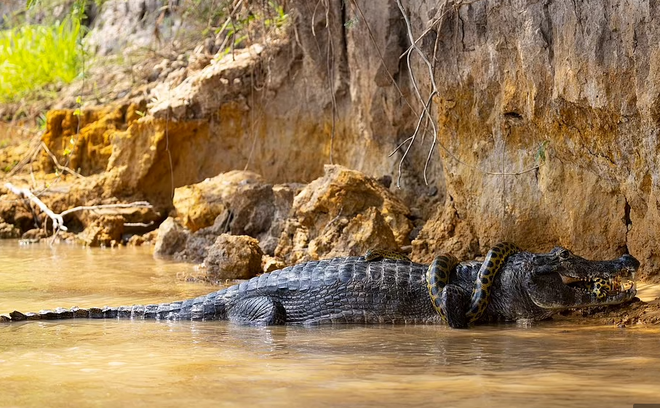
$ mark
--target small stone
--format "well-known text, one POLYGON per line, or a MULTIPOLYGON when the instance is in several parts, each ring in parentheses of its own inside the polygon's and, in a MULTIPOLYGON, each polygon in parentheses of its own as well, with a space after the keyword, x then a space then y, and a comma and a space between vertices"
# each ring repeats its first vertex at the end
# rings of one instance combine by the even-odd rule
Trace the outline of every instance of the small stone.
POLYGON ((121 240, 122 235, 124 231, 124 218, 121 216, 102 215, 96 219, 89 225, 86 227, 84 231, 77 236, 77 239, 81 241, 86 245, 94 247, 111 247, 114 240, 116 242, 121 240))
POLYGON ((187 241, 188 241, 190 233, 171 217, 163 222, 158 229, 154 250, 154 257, 166 256, 170 256, 184 249, 187 241))
POLYGON ((268 273, 277 270, 282 269, 287 266, 285 262, 277 258, 268 255, 264 255, 262 259, 262 269, 264 273, 268 273))
POLYGON ((25 314, 22 313, 18 311, 14 311, 10 313, 11 320, 14 321, 23 321, 27 319, 25 315, 25 314))
POLYGON ((0 222, 0 239, 10 239, 19 238, 21 234, 20 233, 20 229, 17 228, 13 225, 4 222, 0 222))
POLYGON ((213 225, 216 217, 225 211, 229 203, 242 185, 263 183, 261 175, 247 171, 231 171, 205 180, 199 183, 177 188, 174 193, 173 202, 177 215, 177 219, 181 224, 192 232, 213 225))

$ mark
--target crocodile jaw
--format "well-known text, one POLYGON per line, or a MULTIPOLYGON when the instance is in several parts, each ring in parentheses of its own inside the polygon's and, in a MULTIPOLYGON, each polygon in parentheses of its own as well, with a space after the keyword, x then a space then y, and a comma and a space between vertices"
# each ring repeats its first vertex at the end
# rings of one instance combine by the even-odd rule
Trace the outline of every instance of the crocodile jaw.
POLYGON ((563 309, 621 304, 632 300, 636 294, 636 283, 634 279, 635 274, 632 268, 624 268, 617 273, 613 273, 601 278, 596 276, 581 278, 565 275, 558 272, 545 275, 534 280, 528 286, 528 294, 535 305, 544 309, 562 310, 563 309))

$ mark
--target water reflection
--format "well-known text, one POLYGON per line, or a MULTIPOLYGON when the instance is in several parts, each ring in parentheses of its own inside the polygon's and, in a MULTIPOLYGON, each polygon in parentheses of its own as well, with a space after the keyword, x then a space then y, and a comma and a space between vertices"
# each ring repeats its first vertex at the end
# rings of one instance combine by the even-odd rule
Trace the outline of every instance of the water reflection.
MULTIPOLYGON (((78 321, 36 322, 0 325, 0 407, 9 406, 196 406, 318 406, 443 406, 458 407, 523 405, 545 407, 630 406, 634 403, 660 403, 660 350, 657 346, 660 329, 576 326, 567 321, 545 322, 526 327, 509 324, 479 327, 468 331, 451 330, 443 326, 393 326, 247 327, 218 322, 78 321)), ((0 311, 38 309, 45 307, 149 302, 207 293, 212 288, 179 282, 173 276, 186 266, 153 261, 147 251, 33 247, 24 251, 0 242, 0 311)))

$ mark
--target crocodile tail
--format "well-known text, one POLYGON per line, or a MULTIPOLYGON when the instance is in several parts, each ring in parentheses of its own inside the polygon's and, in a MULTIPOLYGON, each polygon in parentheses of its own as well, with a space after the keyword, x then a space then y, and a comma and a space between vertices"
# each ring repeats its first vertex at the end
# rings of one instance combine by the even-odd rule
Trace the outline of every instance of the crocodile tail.
POLYGON ((74 307, 69 309, 59 308, 52 310, 43 310, 37 313, 22 313, 18 311, 14 311, 7 315, 0 316, 0 322, 12 322, 32 320, 93 319, 144 319, 167 320, 226 320, 225 299, 223 295, 226 290, 222 290, 203 296, 178 302, 144 305, 139 305, 115 307, 102 307, 82 308, 74 307))

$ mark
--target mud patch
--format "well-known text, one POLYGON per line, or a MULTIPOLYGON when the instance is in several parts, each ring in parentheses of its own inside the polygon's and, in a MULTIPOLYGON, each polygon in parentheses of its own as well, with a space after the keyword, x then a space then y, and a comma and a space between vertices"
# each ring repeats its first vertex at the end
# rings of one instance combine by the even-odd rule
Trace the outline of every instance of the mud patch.
POLYGON ((636 325, 656 325, 660 324, 660 297, 648 302, 644 302, 635 297, 632 302, 622 305, 608 306, 574 310, 563 312, 555 318, 558 320, 567 319, 591 324, 595 323, 609 325, 615 325, 621 327, 626 327, 636 325))

